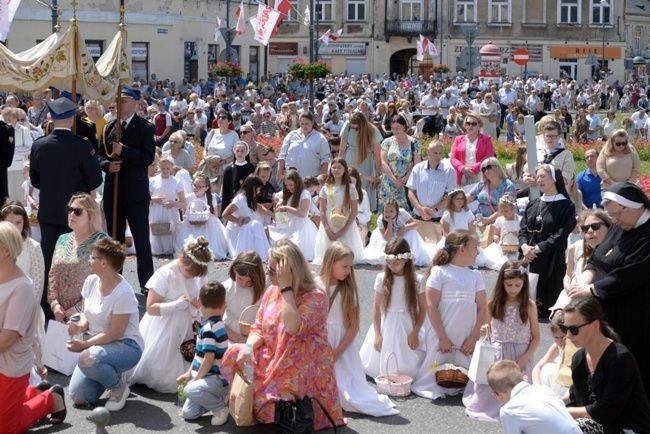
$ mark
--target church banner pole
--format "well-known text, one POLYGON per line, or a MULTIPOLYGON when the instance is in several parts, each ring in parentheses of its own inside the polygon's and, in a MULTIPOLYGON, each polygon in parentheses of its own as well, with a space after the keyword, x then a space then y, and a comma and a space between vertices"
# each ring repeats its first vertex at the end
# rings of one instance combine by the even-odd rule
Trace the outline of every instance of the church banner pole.
MULTIPOLYGON (((114 176, 113 207, 112 212, 112 222, 111 235, 113 239, 117 239, 117 219, 118 197, 118 189, 119 171, 115 171, 114 176)), ((121 138, 121 93, 122 87, 120 79, 118 77, 118 83, 116 105, 115 137, 115 141, 120 142, 121 138)), ((125 27, 124 20, 124 13, 125 9, 124 4, 124 0, 120 0, 120 31, 122 34, 121 45, 123 44, 124 28, 125 27)), ((121 62, 121 47, 119 55, 119 62, 121 62)), ((118 158, 113 151, 114 160, 118 158)), ((121 65, 118 65, 118 71, 121 71, 121 65)))

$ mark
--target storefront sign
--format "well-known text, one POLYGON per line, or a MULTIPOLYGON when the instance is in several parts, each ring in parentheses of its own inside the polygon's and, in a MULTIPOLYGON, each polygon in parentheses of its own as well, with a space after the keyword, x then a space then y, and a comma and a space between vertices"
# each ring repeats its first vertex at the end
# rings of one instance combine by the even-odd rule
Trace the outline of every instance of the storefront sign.
POLYGON ((295 56, 298 55, 298 43, 286 42, 269 42, 269 55, 291 55, 295 56))
POLYGON ((329 45, 321 45, 318 50, 319 54, 349 55, 366 55, 366 43, 334 43, 330 42, 329 45))
MULTIPOLYGON (((550 58, 557 58, 572 59, 587 58, 591 52, 599 59, 602 58, 603 50, 602 52, 602 47, 592 46, 572 46, 562 45, 560 46, 550 46, 550 58)), ((612 59, 621 59, 622 53, 620 47, 605 47, 605 58, 612 59)))

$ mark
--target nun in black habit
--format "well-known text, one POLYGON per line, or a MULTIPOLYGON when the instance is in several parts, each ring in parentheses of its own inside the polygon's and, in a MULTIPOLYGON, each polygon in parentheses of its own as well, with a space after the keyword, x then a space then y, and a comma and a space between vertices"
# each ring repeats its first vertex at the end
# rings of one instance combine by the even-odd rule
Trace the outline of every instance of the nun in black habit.
POLYGON ((630 183, 615 183, 605 192, 602 204, 614 223, 601 243, 593 252, 578 283, 573 284, 568 294, 572 299, 584 295, 590 295, 599 299, 609 323, 620 336, 622 342, 635 357, 640 370, 647 396, 650 392, 650 200, 638 186, 630 183))
POLYGON ((225 210, 235 196, 239 191, 245 179, 255 171, 255 166, 246 159, 250 151, 248 144, 243 141, 237 141, 234 146, 234 160, 231 166, 224 168, 221 197, 222 201, 221 211, 225 210))
POLYGON ((543 315, 547 314, 549 308, 553 306, 563 288, 563 278, 566 272, 566 264, 565 255, 568 237, 574 228, 576 223, 574 204, 569 198, 564 182, 561 171, 548 164, 543 164, 536 169, 536 179, 542 196, 529 202, 520 223, 519 240, 521 256, 523 261, 529 264, 530 272, 538 275, 538 280, 536 288, 536 297, 539 312, 543 315))

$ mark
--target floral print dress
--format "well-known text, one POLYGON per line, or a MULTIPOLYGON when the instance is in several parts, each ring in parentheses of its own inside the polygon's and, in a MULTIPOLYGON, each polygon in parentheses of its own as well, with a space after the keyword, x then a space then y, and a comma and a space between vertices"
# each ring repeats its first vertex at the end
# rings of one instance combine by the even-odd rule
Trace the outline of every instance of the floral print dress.
MULTIPOLYGON (((406 149, 400 150, 397 141, 393 136, 384 140, 381 145, 382 149, 387 152, 387 158, 389 167, 397 179, 404 177, 412 165, 414 160, 413 150, 415 154, 420 154, 420 149, 419 140, 412 138, 410 146, 406 149)), ((411 211, 406 194, 406 189, 396 187, 386 174, 382 174, 379 192, 379 200, 378 213, 382 212, 382 204, 391 199, 395 200, 400 208, 411 211)))
POLYGON ((512 199, 516 198, 516 188, 512 182, 508 179, 504 178, 499 186, 495 190, 490 190, 488 186, 485 182, 480 182, 475 185, 469 193, 469 196, 474 200, 478 200, 477 216, 488 217, 492 216, 498 209, 499 200, 506 194, 509 194, 512 199))
MULTIPOLYGON (((250 333, 260 335, 265 343, 254 351, 255 362, 253 379, 254 389, 253 415, 263 423, 274 423, 275 400, 297 400, 307 396, 315 397, 320 400, 338 426, 344 425, 342 409, 338 399, 338 390, 334 372, 333 354, 328 339, 327 321, 328 305, 327 295, 317 289, 297 294, 296 301, 302 322, 299 332, 293 336, 287 332, 281 319, 282 299, 279 286, 271 286, 265 293, 250 333)), ((220 366, 221 372, 231 385, 238 367, 236 362, 238 353, 244 349, 245 345, 233 345, 226 351, 220 366)), ((330 428, 331 424, 317 404, 313 402, 315 418, 314 426, 315 430, 330 428)))

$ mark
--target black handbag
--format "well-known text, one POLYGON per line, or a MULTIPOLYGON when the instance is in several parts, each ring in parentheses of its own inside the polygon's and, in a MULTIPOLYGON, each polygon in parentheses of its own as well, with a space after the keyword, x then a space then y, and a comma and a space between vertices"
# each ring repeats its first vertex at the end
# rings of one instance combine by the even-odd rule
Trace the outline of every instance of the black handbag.
POLYGON ((295 401, 288 401, 280 400, 276 402, 275 411, 275 423, 278 427, 279 434, 308 434, 313 432, 314 428, 314 412, 312 404, 312 400, 318 404, 332 425, 336 434, 336 425, 332 418, 320 401, 316 398, 305 396, 301 400, 295 401))

